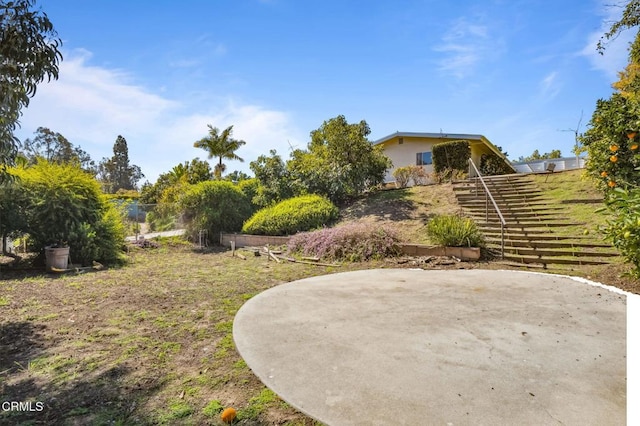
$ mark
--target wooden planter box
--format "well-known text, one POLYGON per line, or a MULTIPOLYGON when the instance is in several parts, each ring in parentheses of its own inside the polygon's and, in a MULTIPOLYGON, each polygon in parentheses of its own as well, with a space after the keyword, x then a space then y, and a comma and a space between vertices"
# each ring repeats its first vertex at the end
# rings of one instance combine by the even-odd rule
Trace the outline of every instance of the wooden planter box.
POLYGON ((480 248, 474 247, 450 247, 432 246, 417 244, 401 244, 400 247, 403 254, 413 256, 453 256, 463 260, 469 260, 473 261, 480 259, 480 248))

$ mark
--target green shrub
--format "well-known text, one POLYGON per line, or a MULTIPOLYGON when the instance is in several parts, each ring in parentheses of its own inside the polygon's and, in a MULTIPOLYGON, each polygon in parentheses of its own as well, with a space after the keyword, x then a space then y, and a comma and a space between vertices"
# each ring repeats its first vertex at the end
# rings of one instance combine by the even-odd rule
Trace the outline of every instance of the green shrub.
POLYGON ((176 229, 179 226, 178 221, 180 214, 177 210, 180 208, 176 204, 160 203, 153 209, 145 213, 145 221, 148 225, 149 230, 153 232, 162 232, 176 229))
POLYGON ((461 140, 457 141, 453 141, 440 143, 433 146, 432 153, 433 168, 436 173, 440 173, 447 169, 456 170, 460 170, 467 171, 469 166, 468 161, 471 155, 471 151, 469 142, 465 140, 461 140))
POLYGON ((108 263, 119 259, 124 238, 124 229, 123 218, 114 205, 111 204, 101 192, 99 184, 92 176, 75 165, 62 165, 40 161, 34 166, 24 169, 17 169, 13 172, 21 179, 18 184, 23 186, 26 199, 24 210, 27 226, 22 230, 30 235, 33 248, 40 250, 49 245, 69 245, 71 261, 87 264, 93 260, 108 263))
POLYGON ((317 195, 307 195, 288 199, 273 206, 264 208, 255 213, 243 226, 242 231, 246 233, 261 235, 291 235, 297 232, 315 229, 326 225, 337 218, 338 210, 328 199, 317 195))
POLYGON ((476 224, 472 219, 454 215, 441 215, 431 219, 427 225, 427 232, 432 243, 444 246, 455 247, 484 247, 484 240, 476 224))
POLYGON ((411 178, 411 169, 409 165, 404 167, 400 167, 393 171, 393 176, 395 179, 396 183, 399 188, 406 188, 411 178))
POLYGON ((428 179, 428 175, 422 166, 413 165, 409 166, 410 176, 416 186, 425 185, 428 179))
POLYGON ((616 188, 609 193, 606 199, 606 203, 609 210, 612 214, 605 227, 601 229, 605 235, 606 239, 612 243, 633 266, 632 275, 636 278, 640 278, 640 189, 625 190, 616 188))
POLYGON ((179 201, 179 206, 183 214, 183 218, 186 222, 187 236, 196 239, 200 230, 208 230, 210 240, 216 240, 221 232, 233 232, 241 230, 243 222, 251 215, 251 205, 242 191, 233 183, 226 181, 205 181, 192 185, 186 186, 185 191, 179 201))
POLYGON ((251 204, 253 213, 259 209, 260 205, 254 201, 259 191, 260 183, 259 179, 254 178, 243 180, 237 183, 238 187, 243 193, 247 199, 251 204))
POLYGON ((465 180, 468 174, 465 170, 451 169, 447 168, 439 172, 435 172, 430 173, 430 177, 432 181, 437 184, 441 184, 447 182, 458 180, 465 180))
POLYGON ((425 185, 427 183, 428 175, 421 166, 411 165, 410 166, 400 167, 393 171, 393 175, 396 180, 396 183, 399 188, 403 188, 407 187, 410 181, 413 181, 413 185, 417 186, 421 185, 425 185))
POLYGON ((119 261, 122 253, 121 248, 125 233, 125 228, 123 218, 123 212, 119 211, 117 207, 111 203, 107 201, 101 217, 97 222, 92 225, 88 223, 82 223, 75 225, 70 233, 68 242, 71 249, 70 257, 73 262, 79 262, 85 265, 90 264, 94 259, 106 263, 113 263, 119 261), (104 244, 105 241, 112 241, 114 244, 104 244))
POLYGON ((508 165, 504 159, 493 152, 487 153, 481 155, 479 170, 482 175, 487 176, 507 174, 514 173, 514 169, 509 165, 508 165))
POLYGON ((385 226, 373 226, 361 223, 354 223, 346 225, 309 232, 298 233, 291 238, 288 244, 288 251, 309 256, 315 256, 332 260, 364 261, 372 259, 378 259, 395 256, 400 253, 399 245, 400 239, 394 230, 385 226))

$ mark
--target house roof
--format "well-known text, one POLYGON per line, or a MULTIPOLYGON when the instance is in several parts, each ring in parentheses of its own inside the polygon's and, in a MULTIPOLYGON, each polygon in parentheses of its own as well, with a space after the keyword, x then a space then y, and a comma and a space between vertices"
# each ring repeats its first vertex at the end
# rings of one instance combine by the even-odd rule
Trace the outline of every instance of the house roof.
POLYGON ((373 141, 373 145, 378 145, 397 137, 417 137, 422 138, 458 140, 480 141, 486 145, 492 151, 504 160, 509 166, 515 170, 508 159, 500 149, 488 140, 485 136, 478 134, 449 134, 441 133, 413 132, 396 132, 375 141, 373 141))
POLYGON ((373 141, 373 145, 377 145, 383 143, 396 137, 410 137, 433 138, 451 139, 472 140, 483 140, 489 142, 487 138, 482 135, 476 134, 452 134, 438 133, 416 132, 396 132, 394 133, 379 139, 375 141, 373 141))

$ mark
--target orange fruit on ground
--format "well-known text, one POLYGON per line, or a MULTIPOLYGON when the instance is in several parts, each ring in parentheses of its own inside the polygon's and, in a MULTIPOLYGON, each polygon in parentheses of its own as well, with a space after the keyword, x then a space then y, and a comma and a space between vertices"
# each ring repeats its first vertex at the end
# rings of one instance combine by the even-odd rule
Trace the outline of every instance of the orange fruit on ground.
POLYGON ((226 423, 231 423, 236 417, 237 413, 235 409, 231 407, 230 407, 228 408, 227 408, 222 412, 221 417, 222 421, 226 423))

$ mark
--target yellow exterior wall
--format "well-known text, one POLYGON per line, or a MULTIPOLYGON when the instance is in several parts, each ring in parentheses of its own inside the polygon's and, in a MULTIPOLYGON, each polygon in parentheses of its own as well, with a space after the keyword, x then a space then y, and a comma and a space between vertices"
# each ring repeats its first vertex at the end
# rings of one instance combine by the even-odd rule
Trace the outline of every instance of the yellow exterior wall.
MULTIPOLYGON (((393 167, 387 171, 386 182, 393 182, 395 179, 392 174, 394 170, 398 168, 412 165, 416 165, 416 154, 420 152, 429 152, 432 150, 433 142, 426 139, 405 137, 403 138, 403 144, 399 144, 399 138, 397 137, 383 143, 384 153, 392 160, 393 167)), ((430 174, 433 170, 433 165, 423 166, 424 171, 430 174)))
MULTIPOLYGON (((398 168, 412 165, 416 165, 416 154, 420 152, 432 152, 432 146, 441 143, 456 140, 460 140, 460 138, 449 138, 439 137, 435 138, 404 136, 395 136, 381 144, 385 155, 389 157, 393 163, 393 167, 388 170, 385 178, 386 182, 394 182, 393 171, 398 168), (401 138, 403 141, 402 145, 399 143, 401 138)), ((471 158, 479 169, 480 159, 482 154, 491 152, 490 148, 481 140, 470 140, 471 154, 471 158)), ((429 173, 433 172, 433 165, 422 166, 425 172, 429 173)))

